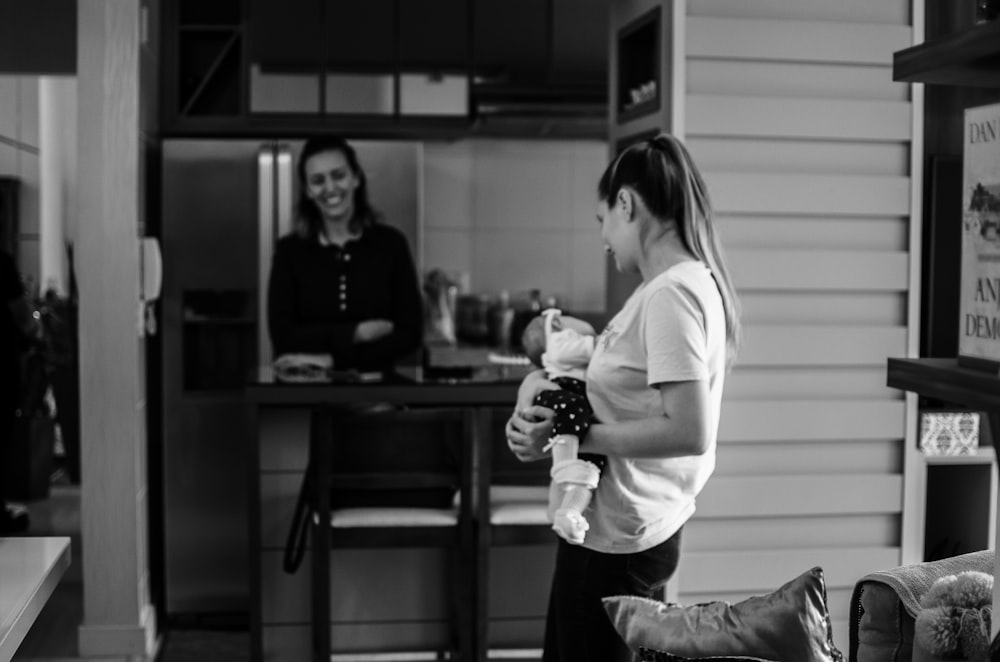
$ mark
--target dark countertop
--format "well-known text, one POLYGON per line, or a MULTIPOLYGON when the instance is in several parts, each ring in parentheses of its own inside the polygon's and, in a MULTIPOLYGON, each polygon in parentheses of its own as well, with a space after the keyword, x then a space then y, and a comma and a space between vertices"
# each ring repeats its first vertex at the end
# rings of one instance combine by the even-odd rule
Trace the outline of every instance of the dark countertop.
POLYGON ((260 406, 307 406, 327 404, 370 402, 386 402, 415 405, 514 406, 518 387, 525 370, 511 367, 496 367, 478 370, 460 378, 430 375, 421 368, 400 368, 395 372, 382 375, 367 375, 359 379, 357 375, 337 375, 329 381, 317 382, 283 382, 277 379, 272 368, 261 368, 257 377, 246 386, 248 402, 260 406))

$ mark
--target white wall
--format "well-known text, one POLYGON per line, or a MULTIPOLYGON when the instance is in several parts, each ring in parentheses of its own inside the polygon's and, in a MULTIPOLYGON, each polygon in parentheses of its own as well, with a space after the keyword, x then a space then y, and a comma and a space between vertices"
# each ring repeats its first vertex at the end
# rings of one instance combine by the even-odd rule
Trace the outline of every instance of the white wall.
POLYGON ((39 181, 40 177, 39 158, 39 111, 38 76, 0 75, 0 176, 12 176, 20 179, 20 216, 18 260, 21 272, 36 286, 39 282, 40 267, 39 234, 39 181))
POLYGON ((76 130, 77 94, 75 76, 42 76, 38 84, 39 93, 40 197, 40 247, 39 281, 44 291, 52 289, 63 295, 68 293, 70 276, 67 258, 67 244, 74 244, 77 205, 76 194, 76 172, 77 134, 76 130))
POLYGON ((515 298, 526 298, 530 288, 540 288, 544 297, 555 294, 561 305, 576 311, 604 311, 605 264, 599 227, 595 219, 596 184, 606 164, 607 146, 603 141, 546 141, 474 139, 445 143, 425 143, 422 260, 425 269, 438 268, 469 275, 471 291, 492 294, 507 288, 515 298))

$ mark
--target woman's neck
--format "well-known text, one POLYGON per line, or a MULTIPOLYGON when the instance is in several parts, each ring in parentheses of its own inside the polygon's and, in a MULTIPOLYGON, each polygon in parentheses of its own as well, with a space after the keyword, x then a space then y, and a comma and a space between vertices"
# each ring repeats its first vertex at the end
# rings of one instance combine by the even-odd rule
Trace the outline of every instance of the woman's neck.
POLYGON ((328 241, 339 246, 343 246, 347 241, 358 236, 358 232, 352 230, 349 219, 345 218, 324 218, 322 229, 325 236, 328 241))
POLYGON ((653 237, 648 237, 644 244, 638 266, 643 282, 648 282, 677 264, 690 261, 697 261, 697 257, 692 254, 684 245, 675 229, 671 227, 653 237))

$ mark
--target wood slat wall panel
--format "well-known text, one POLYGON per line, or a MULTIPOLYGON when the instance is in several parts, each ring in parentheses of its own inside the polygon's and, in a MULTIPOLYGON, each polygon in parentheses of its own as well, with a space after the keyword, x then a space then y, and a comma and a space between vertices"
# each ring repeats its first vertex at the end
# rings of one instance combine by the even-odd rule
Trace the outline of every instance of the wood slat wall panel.
POLYGON ((727 378, 725 387, 727 403, 754 399, 773 400, 785 399, 791 405, 799 400, 900 399, 899 391, 886 387, 885 369, 881 367, 829 367, 819 370, 808 367, 743 367, 738 364, 727 378))
POLYGON ((902 400, 890 401, 870 401, 852 400, 832 401, 776 400, 766 401, 744 400, 730 400, 724 403, 719 428, 719 442, 736 442, 833 440, 898 439, 903 437, 905 404, 902 400))
POLYGON ((869 251, 833 251, 819 250, 801 251, 771 250, 728 250, 727 255, 731 271, 740 291, 766 290, 773 291, 828 291, 895 292, 904 291, 907 285, 909 256, 907 252, 869 251))
POLYGON ((893 547, 899 545, 899 519, 897 515, 889 514, 856 515, 817 517, 813 516, 774 518, 724 518, 720 519, 702 518, 697 511, 693 518, 685 526, 683 533, 683 553, 729 549, 738 546, 742 550, 804 548, 810 547, 827 548, 839 547, 846 540, 863 547, 893 547))
POLYGON ((681 595, 721 591, 752 594, 773 591, 802 572, 816 566, 823 568, 828 588, 852 588, 857 579, 870 572, 898 566, 899 549, 891 547, 845 548, 810 548, 783 550, 745 550, 729 552, 694 552, 681 555, 678 577, 678 590, 681 595))
POLYGON ((900 253, 907 250, 907 223, 904 218, 887 216, 877 217, 845 216, 741 214, 717 214, 715 221, 716 226, 727 253, 740 250, 843 251, 900 253))
POLYGON ((769 138, 692 136, 685 142, 702 170, 723 172, 730 171, 768 173, 784 173, 853 175, 906 176, 910 149, 904 142, 833 141, 799 138, 776 141, 769 138))
POLYGON ((793 476, 715 476, 697 498, 699 518, 761 518, 795 516, 827 516, 852 514, 897 513, 901 510, 902 480, 900 476, 887 474, 867 474, 811 475, 801 474, 793 476))
POLYGON ((897 474, 902 472, 902 458, 898 440, 865 440, 861 441, 828 441, 791 444, 784 442, 771 442, 726 444, 718 455, 715 476, 793 475, 808 474, 897 474))
POLYGON ((746 325, 744 329, 744 342, 740 355, 740 364, 746 366, 801 365, 812 366, 877 365, 884 364, 886 356, 898 356, 906 354, 906 327, 849 326, 843 325, 820 327, 800 325, 746 325))
POLYGON ((743 316, 743 323, 747 326, 784 324, 793 325, 827 324, 832 325, 854 325, 870 327, 891 327, 905 324, 906 316, 905 295, 897 292, 874 292, 852 293, 830 292, 773 292, 752 291, 741 294, 743 316))
POLYGON ((784 174, 770 174, 723 172, 708 172, 706 176, 716 210, 723 214, 804 215, 885 216, 899 217, 909 214, 909 179, 904 177, 841 176, 790 173, 784 174))
POLYGON ((688 136, 764 137, 843 140, 904 141, 908 139, 911 128, 910 105, 900 102, 817 99, 782 97, 752 97, 717 94, 690 94, 686 100, 686 132, 688 136))
POLYGON ((905 102, 909 99, 909 84, 892 82, 891 67, 853 64, 828 64, 809 62, 787 62, 688 58, 687 63, 687 89, 690 94, 717 94, 750 96, 791 97, 870 100, 905 102))
POLYGON ((686 0, 688 16, 709 16, 739 18, 813 20, 844 21, 862 21, 868 23, 909 24, 911 15, 909 0, 881 0, 875 3, 868 0, 841 0, 837 2, 826 2, 822 0, 797 0, 793 3, 786 0, 686 0))
POLYGON ((892 61, 893 53, 912 44, 912 31, 909 26, 835 21, 806 21, 789 19, 732 18, 689 16, 687 28, 688 58, 710 58, 836 63, 853 63, 884 66, 892 61))
POLYGON ((698 510, 687 526, 680 570, 667 592, 687 603, 768 593, 815 565, 825 569, 836 644, 846 651, 850 594, 857 579, 868 572, 900 565, 903 541, 905 401, 900 393, 885 386, 885 357, 908 352, 911 222, 911 166, 912 112, 909 87, 891 81, 892 53, 912 43, 909 0, 822 2, 818 0, 687 0, 685 137, 709 187, 733 275, 744 301, 745 346, 727 381, 720 430, 716 472, 698 500, 698 510))

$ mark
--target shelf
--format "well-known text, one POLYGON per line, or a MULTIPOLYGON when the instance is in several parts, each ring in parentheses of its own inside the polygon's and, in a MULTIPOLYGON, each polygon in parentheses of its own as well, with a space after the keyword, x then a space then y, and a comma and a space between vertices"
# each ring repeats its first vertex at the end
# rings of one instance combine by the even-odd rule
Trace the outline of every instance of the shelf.
POLYGON ((902 82, 984 87, 1000 87, 1000 19, 940 37, 894 53, 893 80, 902 82))
POLYGON ((619 30, 617 34, 617 98, 612 101, 616 104, 618 124, 621 124, 655 112, 660 108, 661 62, 663 57, 661 39, 661 11, 658 5, 619 30), (631 96, 633 90, 644 90, 650 85, 654 86, 652 96, 636 101, 631 96))
POLYGON ((932 466, 959 465, 977 465, 979 464, 992 465, 996 458, 994 449, 989 446, 982 446, 978 448, 976 453, 963 455, 925 455, 925 461, 927 465, 932 466))
POLYGON ((974 409, 982 409, 994 414, 1000 411, 1000 377, 996 374, 959 366, 956 358, 945 359, 933 358, 910 359, 888 358, 887 387, 914 392, 922 396, 965 406, 974 409))

